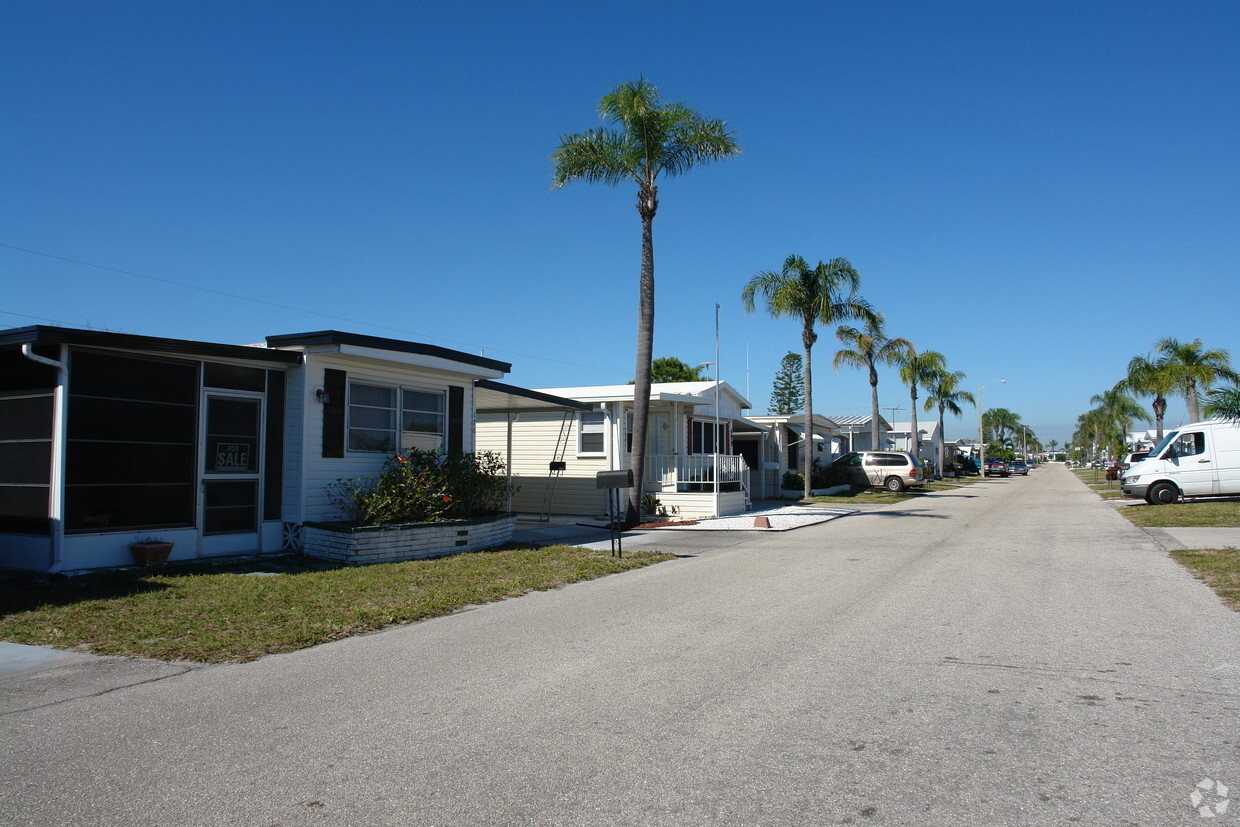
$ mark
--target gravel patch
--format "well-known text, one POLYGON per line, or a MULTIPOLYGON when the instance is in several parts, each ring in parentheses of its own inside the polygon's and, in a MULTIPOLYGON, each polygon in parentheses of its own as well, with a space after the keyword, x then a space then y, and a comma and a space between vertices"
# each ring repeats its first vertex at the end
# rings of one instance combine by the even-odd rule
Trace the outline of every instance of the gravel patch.
POLYGON ((843 509, 818 506, 792 505, 763 510, 746 512, 745 514, 713 518, 700 518, 692 525, 672 525, 651 530, 704 531, 785 531, 805 526, 824 522, 856 512, 852 509, 843 509), (757 526, 758 518, 766 518, 770 526, 757 526))

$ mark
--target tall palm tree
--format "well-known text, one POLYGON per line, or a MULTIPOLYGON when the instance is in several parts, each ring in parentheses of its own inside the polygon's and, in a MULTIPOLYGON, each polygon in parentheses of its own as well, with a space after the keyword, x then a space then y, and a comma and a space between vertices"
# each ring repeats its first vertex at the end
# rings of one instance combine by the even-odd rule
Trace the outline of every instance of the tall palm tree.
MULTIPOLYGON (((909 387, 911 403, 911 444, 914 455, 920 457, 920 437, 917 418, 918 396, 918 387, 927 388, 946 370, 946 360, 942 353, 932 351, 918 352, 911 346, 896 357, 901 380, 909 387)), ((943 435, 940 430, 940 442, 943 435)))
POLYGON ((1126 378, 1121 382, 1127 390, 1140 396, 1153 396, 1152 408, 1157 431, 1157 441, 1162 441, 1164 426, 1164 419, 1167 407, 1167 397, 1176 391, 1180 383, 1176 368, 1170 363, 1165 355, 1156 357, 1147 355, 1133 357, 1128 364, 1126 378))
POLYGON ((905 338, 887 338, 885 331, 885 319, 881 313, 875 313, 870 319, 864 320, 862 330, 849 326, 842 326, 837 329, 836 336, 839 341, 849 346, 836 352, 832 363, 837 370, 842 365, 868 369, 869 381, 872 391, 871 450, 882 450, 879 441, 879 409, 877 364, 882 363, 888 365, 896 364, 901 354, 914 346, 905 338))
POLYGON ((1056 453, 1056 449, 1059 444, 1057 440, 1051 439, 1049 443, 1050 450, 1052 454, 1056 453))
POLYGON ((752 276, 743 289, 741 298, 747 313, 755 310, 757 296, 763 297, 767 312, 774 317, 790 316, 801 320, 804 355, 803 391, 804 395, 804 440, 807 447, 803 452, 804 496, 810 496, 811 486, 813 431, 811 350, 819 336, 814 329, 816 325, 830 325, 846 319, 868 320, 875 314, 868 302, 856 294, 860 284, 860 276, 846 258, 836 258, 811 268, 802 256, 789 255, 779 272, 761 271, 752 276))
MULTIPOLYGON (((965 373, 957 371, 950 373, 944 371, 935 378, 932 384, 927 387, 927 394, 924 404, 924 409, 927 413, 937 406, 940 435, 944 434, 944 412, 948 411, 959 417, 962 413, 961 403, 977 405, 972 392, 960 389, 960 384, 966 377, 965 373)), ((939 447, 938 459, 939 467, 944 467, 943 445, 941 440, 939 447)))
POLYGON ((1216 380, 1225 379, 1234 382, 1240 381, 1240 375, 1230 368, 1229 353, 1226 349, 1205 350, 1200 338, 1188 343, 1181 343, 1173 338, 1165 338, 1156 343, 1156 348, 1165 359, 1169 368, 1177 379, 1187 404, 1189 420, 1193 422, 1200 421, 1199 406, 1199 395, 1207 391, 1216 380))
POLYGON ((614 185, 634 182, 637 186, 637 210, 641 219, 642 233, 634 397, 633 443, 629 462, 635 485, 629 492, 626 522, 631 525, 637 523, 644 478, 654 323, 654 270, 652 228, 658 205, 657 179, 677 177, 699 164, 727 159, 740 153, 740 148, 724 121, 708 119, 682 103, 663 103, 655 86, 644 78, 620 84, 600 99, 598 110, 601 118, 612 125, 562 136, 552 158, 554 165, 552 190, 576 180, 614 185))

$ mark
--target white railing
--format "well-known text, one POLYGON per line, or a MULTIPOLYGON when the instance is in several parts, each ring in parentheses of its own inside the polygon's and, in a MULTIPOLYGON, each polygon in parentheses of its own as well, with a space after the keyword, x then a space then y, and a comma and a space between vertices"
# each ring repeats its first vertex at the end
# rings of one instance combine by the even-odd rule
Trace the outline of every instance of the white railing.
MULTIPOLYGON (((715 479, 715 455, 664 456, 655 455, 646 457, 646 481, 659 484, 662 489, 673 491, 712 491, 715 479)), ((736 455, 718 455, 718 477, 721 490, 744 490, 749 497, 749 470, 743 457, 736 455)))

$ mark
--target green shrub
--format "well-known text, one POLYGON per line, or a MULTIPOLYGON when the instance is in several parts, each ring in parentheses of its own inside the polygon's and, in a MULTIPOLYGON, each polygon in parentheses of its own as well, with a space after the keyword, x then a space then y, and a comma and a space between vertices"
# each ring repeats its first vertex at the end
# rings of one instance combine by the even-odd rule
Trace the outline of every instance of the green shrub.
POLYGON ((815 461, 811 474, 811 485, 813 489, 822 489, 849 484, 850 478, 848 469, 843 466, 828 465, 824 466, 815 461))
POLYGON ((783 475, 782 484, 782 488, 786 490, 804 490, 804 477, 801 473, 788 471, 783 475))
POLYGON ((499 455, 492 452, 471 453, 412 450, 388 458, 378 477, 373 479, 338 480, 328 486, 328 495, 347 521, 357 525, 378 525, 391 523, 430 522, 444 519, 467 518, 502 510, 509 489, 504 473, 504 464, 499 455))

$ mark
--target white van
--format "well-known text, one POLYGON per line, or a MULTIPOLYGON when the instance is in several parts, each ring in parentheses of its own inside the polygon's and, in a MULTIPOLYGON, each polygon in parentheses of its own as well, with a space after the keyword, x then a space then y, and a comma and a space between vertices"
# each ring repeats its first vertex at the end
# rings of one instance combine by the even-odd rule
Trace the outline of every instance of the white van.
POLYGON ((1172 503, 1184 496, 1240 494, 1240 422, 1215 420, 1186 425, 1168 433, 1151 451, 1148 457, 1125 471, 1122 481, 1122 490, 1126 496, 1142 497, 1152 504, 1172 503))

